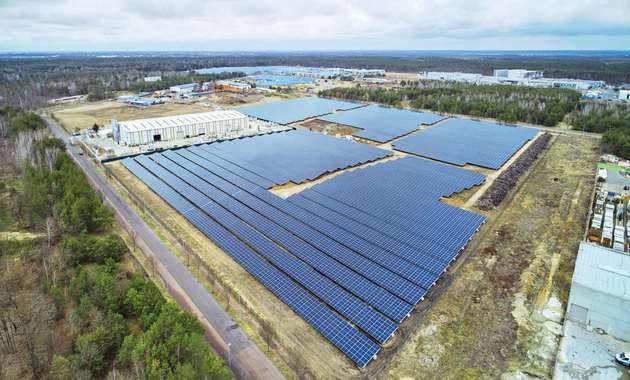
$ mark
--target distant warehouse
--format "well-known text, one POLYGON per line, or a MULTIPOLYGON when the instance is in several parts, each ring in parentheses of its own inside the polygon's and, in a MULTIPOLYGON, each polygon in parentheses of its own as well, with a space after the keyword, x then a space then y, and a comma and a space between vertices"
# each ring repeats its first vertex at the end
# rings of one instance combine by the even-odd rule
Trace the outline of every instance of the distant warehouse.
POLYGON ((161 141, 180 139, 203 135, 221 137, 233 132, 239 132, 249 128, 249 120, 247 116, 237 111, 215 111, 209 112, 172 116, 118 122, 114 119, 112 123, 112 130, 114 138, 120 144, 132 146, 146 144, 161 141))

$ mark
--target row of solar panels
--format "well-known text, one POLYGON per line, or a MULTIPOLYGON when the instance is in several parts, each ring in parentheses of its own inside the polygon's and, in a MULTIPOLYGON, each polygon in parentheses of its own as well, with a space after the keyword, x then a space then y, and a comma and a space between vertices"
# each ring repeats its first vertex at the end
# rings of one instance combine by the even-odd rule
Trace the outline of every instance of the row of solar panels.
POLYGON ((446 119, 446 116, 424 112, 418 112, 401 109, 384 107, 376 105, 368 106, 335 113, 319 117, 320 120, 326 121, 349 126, 361 129, 351 134, 354 136, 383 143, 412 132, 418 129, 421 124, 430 125, 442 120, 446 119))
POLYGON ((225 160, 240 166, 248 168, 260 178, 254 181, 266 188, 270 187, 274 184, 283 184, 289 182, 299 183, 316 178, 323 174, 359 164, 376 160, 391 155, 388 151, 350 141, 303 130, 292 130, 270 134, 232 140, 199 146, 190 150, 205 150, 225 160))
POLYGON ((487 122, 453 118, 437 125, 401 139, 393 143, 394 149, 462 166, 468 164, 494 169, 498 169, 529 140, 533 139, 538 132, 538 129, 503 125, 487 122))
MULTIPOLYGON (((494 169, 500 168, 516 151, 537 134, 537 129, 502 125, 494 123, 455 118, 451 119, 403 138, 393 144, 394 149, 462 166, 468 164, 494 169)), ((325 121, 346 125, 359 129, 353 136, 383 143, 408 134, 417 130, 421 124, 432 125, 447 118, 438 114, 383 107, 375 105, 363 106, 352 103, 313 97, 306 97, 283 102, 277 102, 242 108, 241 111, 251 116, 284 124, 315 117, 325 121)))
POLYGON ((283 101, 271 102, 258 105, 246 106, 237 108, 236 110, 250 116, 258 118, 262 120, 273 122, 285 125, 311 118, 328 114, 338 110, 346 110, 364 106, 365 104, 321 98, 312 96, 313 97, 305 97, 283 101))
MULTIPOLYGON (((474 218, 468 218, 469 229, 448 231, 447 235, 463 233, 467 235, 455 242, 427 230, 427 226, 417 227, 413 221, 402 226, 397 218, 389 220, 371 210, 366 212, 349 204, 312 190, 305 193, 304 200, 294 196, 288 202, 264 190, 264 181, 258 181, 255 173, 203 149, 182 149, 123 161, 127 167, 288 305, 362 368, 379 351, 378 343, 384 343, 417 302, 421 300, 482 221, 474 218)), ((463 181, 459 186, 468 187, 475 183, 463 181)), ((448 218, 461 218, 459 214, 452 213, 448 218)), ((432 229, 436 229, 441 225, 435 222, 432 229)))

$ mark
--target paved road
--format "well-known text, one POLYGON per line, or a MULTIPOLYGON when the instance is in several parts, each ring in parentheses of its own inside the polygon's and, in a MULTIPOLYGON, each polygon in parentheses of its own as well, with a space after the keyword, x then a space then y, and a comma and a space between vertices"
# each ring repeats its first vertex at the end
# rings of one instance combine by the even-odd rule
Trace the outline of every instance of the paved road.
POLYGON ((56 124, 47 120, 48 127, 56 137, 66 141, 68 154, 76 162, 86 175, 90 183, 102 194, 104 201, 114 212, 117 220, 127 232, 134 231, 136 235, 136 246, 146 254, 153 255, 157 261, 156 270, 165 281, 169 291, 181 306, 190 311, 199 318, 206 331, 206 336, 215 350, 221 354, 237 376, 243 379, 283 379, 282 375, 271 362, 245 334, 202 285, 197 282, 192 274, 164 244, 134 211, 120 198, 111 185, 89 162, 87 158, 79 153, 78 149, 70 144, 68 135, 56 124))

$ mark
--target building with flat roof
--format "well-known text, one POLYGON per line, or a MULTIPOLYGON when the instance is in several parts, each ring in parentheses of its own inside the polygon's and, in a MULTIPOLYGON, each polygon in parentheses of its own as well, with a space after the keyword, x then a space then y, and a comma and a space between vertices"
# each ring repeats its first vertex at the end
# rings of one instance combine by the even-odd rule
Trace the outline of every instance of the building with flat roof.
POLYGON ((605 82, 599 81, 564 78, 543 78, 543 71, 538 71, 519 69, 496 69, 493 76, 488 76, 477 73, 447 72, 420 72, 418 76, 421 79, 445 81, 452 81, 479 84, 500 84, 550 88, 564 88, 584 91, 592 89, 597 89, 605 87, 605 82))
POLYGON ((161 81, 162 77, 160 76, 146 76, 148 77, 144 77, 144 82, 154 82, 161 81))
POLYGON ((543 71, 537 71, 521 69, 496 69, 492 72, 494 77, 511 79, 526 79, 543 78, 543 71))
POLYGON ((567 318, 591 328, 598 328, 619 339, 630 340, 630 256, 621 251, 614 250, 582 241, 580 245, 573 276, 567 311, 567 318))
POLYGON ((187 83, 189 84, 185 84, 173 86, 172 85, 169 89, 171 92, 176 93, 180 95, 192 93, 196 87, 196 83, 187 83))
POLYGON ((131 146, 146 144, 154 142, 188 138, 203 135, 214 137, 222 137, 234 132, 244 131, 249 128, 249 117, 239 112, 230 110, 228 111, 216 111, 164 117, 125 121, 112 120, 112 130, 114 138, 119 144, 131 146))

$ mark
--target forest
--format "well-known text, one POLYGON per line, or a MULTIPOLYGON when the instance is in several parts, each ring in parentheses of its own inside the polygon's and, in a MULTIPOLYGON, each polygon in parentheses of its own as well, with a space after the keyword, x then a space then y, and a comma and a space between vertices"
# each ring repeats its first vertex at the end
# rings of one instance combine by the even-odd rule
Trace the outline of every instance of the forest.
POLYGON ((210 350, 197 320, 163 297, 159 289, 145 277, 139 266, 132 260, 128 247, 116 232, 112 215, 88 184, 81 171, 66 154, 63 142, 49 136, 39 115, 10 108, 0 109, 0 261, 0 378, 49 379, 99 379, 103 378, 174 379, 229 379, 234 376, 218 356, 210 350))
POLYGON ((506 122, 523 122, 548 126, 553 126, 562 121, 565 115, 575 109, 578 103, 580 94, 572 90, 556 89, 544 89, 524 87, 497 85, 479 85, 449 82, 427 81, 403 82, 403 87, 391 89, 359 87, 351 88, 335 88, 320 92, 321 96, 376 102, 394 106, 398 106, 404 103, 408 103, 410 107, 417 109, 425 109, 443 113, 462 114, 478 117, 494 118, 506 122))
POLYGON ((602 133, 602 142, 606 151, 630 160, 630 106, 618 103, 590 103, 582 103, 572 112, 566 116, 565 121, 571 125, 574 129, 589 132, 602 133))

